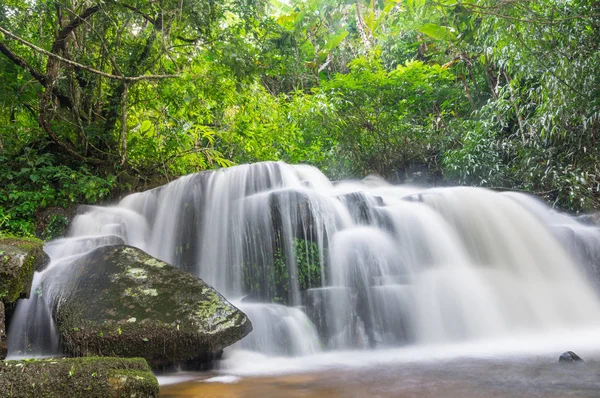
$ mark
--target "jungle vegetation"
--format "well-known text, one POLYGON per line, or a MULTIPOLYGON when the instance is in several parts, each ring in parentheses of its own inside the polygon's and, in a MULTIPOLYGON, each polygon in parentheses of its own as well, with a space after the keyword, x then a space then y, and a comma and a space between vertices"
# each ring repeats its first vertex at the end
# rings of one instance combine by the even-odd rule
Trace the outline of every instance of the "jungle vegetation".
POLYGON ((600 208, 600 2, 595 0, 286 0, 1 0, 0 5, 0 230, 25 236, 35 233, 34 217, 46 208, 107 201, 122 193, 167 182, 183 174, 248 162, 275 160, 316 165, 331 178, 359 178, 374 172, 394 182, 434 185, 460 184, 532 192, 564 210, 583 211, 600 208))

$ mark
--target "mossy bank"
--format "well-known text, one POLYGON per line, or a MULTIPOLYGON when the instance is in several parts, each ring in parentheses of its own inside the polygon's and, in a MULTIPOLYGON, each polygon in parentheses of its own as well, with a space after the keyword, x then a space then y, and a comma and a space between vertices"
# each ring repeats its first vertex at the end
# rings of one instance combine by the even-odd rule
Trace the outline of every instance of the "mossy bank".
POLYGON ((142 398, 150 398, 158 396, 159 389, 158 382, 144 359, 99 358, 90 357, 84 358, 49 359, 10 361, 0 362, 0 396, 8 398, 62 398, 66 397, 75 398, 97 398, 114 397, 125 398, 129 397, 142 398))

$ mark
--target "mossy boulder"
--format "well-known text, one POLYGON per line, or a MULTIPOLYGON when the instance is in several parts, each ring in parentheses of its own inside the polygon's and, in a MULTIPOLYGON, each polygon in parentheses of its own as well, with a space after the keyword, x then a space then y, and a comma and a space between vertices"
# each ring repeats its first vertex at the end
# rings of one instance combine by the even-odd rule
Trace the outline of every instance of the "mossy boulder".
POLYGON ((69 397, 76 398, 133 397, 138 398, 157 397, 159 392, 158 382, 144 359, 99 358, 90 357, 86 358, 46 359, 0 362, 0 396, 9 398, 27 398, 31 397, 42 398, 58 398, 69 397))
POLYGON ((248 317, 202 280, 159 260, 134 247, 119 245, 99 248, 67 265, 54 267, 45 274, 40 294, 51 294, 52 311, 65 351, 76 356, 104 355, 123 357, 143 357, 154 367, 189 361, 200 361, 210 359, 224 348, 241 339, 253 329, 248 317))
POLYGON ((0 300, 6 303, 11 303, 22 297, 28 297, 33 277, 35 271, 43 269, 48 262, 48 257, 43 251, 43 242, 37 239, 32 238, 0 237, 0 300))

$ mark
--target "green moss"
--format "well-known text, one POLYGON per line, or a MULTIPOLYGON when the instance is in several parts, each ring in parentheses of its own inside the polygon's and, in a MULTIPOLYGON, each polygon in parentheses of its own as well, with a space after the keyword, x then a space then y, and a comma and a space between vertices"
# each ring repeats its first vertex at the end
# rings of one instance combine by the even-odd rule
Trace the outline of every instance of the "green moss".
POLYGON ((302 239, 294 239, 292 243, 292 255, 296 265, 296 276, 291 276, 287 264, 289 257, 282 242, 278 240, 273 252, 273 263, 267 268, 264 263, 259 264, 245 263, 243 267, 245 291, 259 298, 283 304, 291 304, 292 294, 292 286, 297 284, 301 292, 308 289, 322 286, 322 278, 321 259, 326 265, 328 252, 324 250, 322 259, 318 244, 315 242, 302 239))
POLYGON ((73 398, 120 397, 157 397, 159 390, 158 382, 144 359, 136 358, 131 359, 87 357, 85 358, 47 359, 12 361, 0 362, 0 396, 13 398, 28 397, 55 398, 68 396, 73 398))
POLYGON ((43 242, 35 238, 19 238, 11 236, 0 237, 0 300, 9 303, 13 302, 23 295, 29 294, 29 289, 35 270, 40 268, 47 261, 47 257, 43 251, 43 242))

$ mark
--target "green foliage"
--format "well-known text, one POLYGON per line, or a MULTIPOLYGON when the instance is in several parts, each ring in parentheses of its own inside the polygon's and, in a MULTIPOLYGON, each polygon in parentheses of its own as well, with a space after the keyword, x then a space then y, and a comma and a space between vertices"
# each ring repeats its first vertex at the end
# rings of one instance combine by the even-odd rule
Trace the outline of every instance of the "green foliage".
POLYGON ((65 236, 68 231, 69 224, 69 220, 66 216, 62 215, 52 215, 48 224, 42 233, 42 238, 45 240, 49 240, 54 239, 65 236))
POLYGON ((346 75, 339 75, 327 84, 326 88, 331 90, 333 103, 338 115, 337 121, 343 121, 344 125, 337 128, 340 133, 338 137, 343 154, 352 156, 351 163, 356 167, 363 168, 353 170, 363 175, 374 172, 390 176, 395 175, 402 179, 407 178, 410 169, 415 165, 426 165, 434 174, 438 155, 439 142, 445 132, 446 120, 462 112, 465 106, 459 85, 455 84, 455 78, 448 70, 438 65, 426 65, 418 61, 409 62, 388 72, 383 67, 378 59, 359 58, 350 65, 352 71, 346 75))
POLYGON ((501 5, 495 2, 481 1, 474 7, 465 8, 472 14, 471 34, 459 45, 470 53, 468 57, 472 74, 484 75, 485 80, 470 78, 473 82, 472 88, 481 90, 483 81, 488 86, 489 98, 474 116, 475 121, 466 121, 459 127, 445 159, 449 174, 459 175, 462 182, 525 190, 536 193, 564 208, 583 210, 600 207, 600 182, 597 158, 600 153, 596 132, 600 126, 599 66, 600 54, 597 44, 600 39, 600 25, 597 6, 585 1, 562 2, 550 0, 538 0, 531 2, 512 2, 501 5))
MULTIPOLYGON (((301 291, 311 288, 320 287, 324 285, 321 280, 322 276, 325 272, 321 268, 321 253, 317 244, 314 242, 298 239, 294 240, 294 251, 296 260, 296 264, 298 272, 298 280, 301 291)), ((325 258, 326 253, 322 254, 325 258)))
MULTIPOLYGON (((35 232, 35 219, 36 213, 44 208, 52 206, 65 207, 71 206, 77 203, 95 203, 109 199, 111 190, 115 188, 115 177, 111 175, 105 178, 94 176, 91 171, 84 168, 76 170, 64 165, 56 165, 54 157, 49 154, 40 155, 31 150, 27 150, 22 156, 10 159, 0 156, 0 227, 0 231, 21 236, 33 236, 35 232)), ((55 219, 50 227, 49 233, 56 231, 65 220, 55 219)))
POLYGON ((0 26, 31 43, 96 71, 60 62, 5 34, 0 34, 0 142, 1 162, 0 229, 32 235, 34 214, 47 206, 104 200, 115 188, 134 189, 127 176, 135 175, 149 186, 191 172, 246 162, 273 160, 313 164, 333 178, 358 177, 374 172, 397 181, 437 184, 457 183, 534 192, 564 208, 583 210, 600 207, 599 131, 600 125, 600 9, 590 1, 396 0, 366 1, 302 0, 262 2, 253 0, 100 2, 99 7, 70 0, 54 2, 11 0, 0 5, 0 26), (61 42, 56 34, 90 9, 92 13, 61 42), (129 82, 97 74, 140 76, 140 80, 129 82), (166 78, 147 78, 149 74, 170 76, 166 78))
POLYGON ((320 264, 325 264, 327 253, 323 253, 323 259, 317 243, 300 239, 294 239, 292 243, 293 258, 288 257, 284 248, 278 246, 273 253, 273 261, 268 269, 264 269, 265 264, 255 264, 245 263, 243 267, 245 291, 258 298, 284 304, 290 304, 292 300, 292 286, 298 283, 299 291, 322 286, 321 280, 324 273, 320 264), (287 264, 295 264, 296 270, 296 275, 290 272, 287 264))

